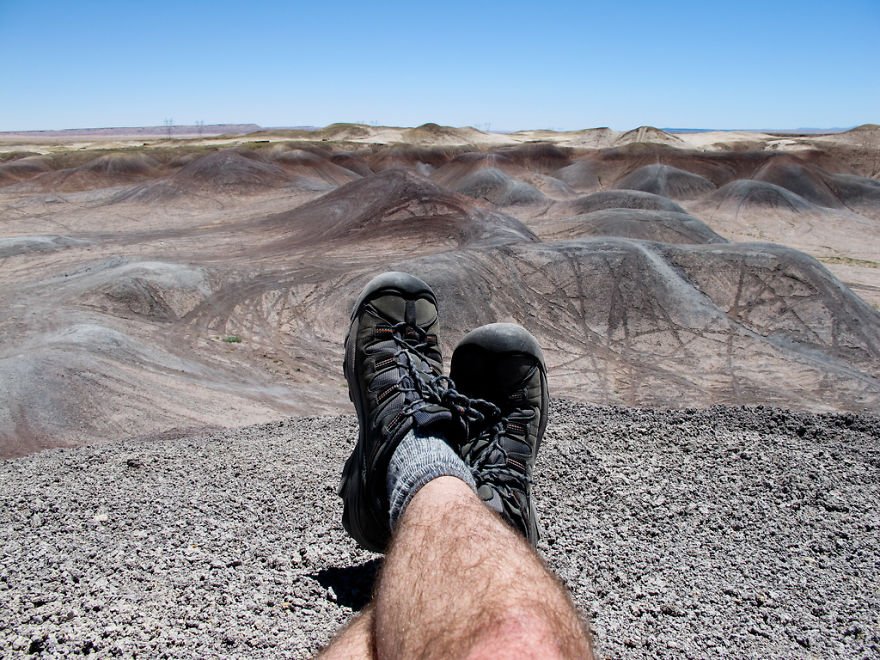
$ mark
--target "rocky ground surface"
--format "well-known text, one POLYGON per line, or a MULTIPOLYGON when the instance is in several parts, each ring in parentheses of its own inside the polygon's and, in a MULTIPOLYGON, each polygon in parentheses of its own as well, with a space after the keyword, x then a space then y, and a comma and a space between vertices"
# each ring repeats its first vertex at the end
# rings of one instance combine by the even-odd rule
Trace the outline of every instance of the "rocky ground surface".
MULTIPOLYGON (((545 532, 538 549, 571 589, 578 606, 591 618, 599 657, 627 658, 682 657, 877 657, 880 652, 880 418, 854 414, 806 414, 773 409, 714 408, 707 410, 656 411, 601 407, 556 401, 537 469, 536 494, 545 532)), ((356 547, 340 527, 341 503, 334 493, 341 464, 353 443, 357 427, 352 416, 295 419, 246 428, 49 451, 0 464, 0 648, 6 658, 28 653, 163 656, 306 657, 315 653, 366 599, 380 560, 356 547)))

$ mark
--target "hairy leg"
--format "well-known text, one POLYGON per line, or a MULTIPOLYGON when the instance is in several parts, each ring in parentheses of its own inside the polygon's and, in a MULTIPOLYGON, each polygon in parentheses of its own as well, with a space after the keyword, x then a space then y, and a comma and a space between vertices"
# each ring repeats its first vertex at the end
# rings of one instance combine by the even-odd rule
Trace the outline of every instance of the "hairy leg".
POLYGON ((592 658, 588 631, 564 588, 525 541, 481 502, 465 483, 453 477, 439 477, 418 491, 401 518, 381 575, 373 605, 374 642, 378 657, 506 657, 510 655, 540 657, 592 658))
POLYGON ((318 660, 344 660, 367 659, 376 657, 373 635, 373 606, 370 605, 355 616, 339 631, 328 646, 318 656, 318 660))

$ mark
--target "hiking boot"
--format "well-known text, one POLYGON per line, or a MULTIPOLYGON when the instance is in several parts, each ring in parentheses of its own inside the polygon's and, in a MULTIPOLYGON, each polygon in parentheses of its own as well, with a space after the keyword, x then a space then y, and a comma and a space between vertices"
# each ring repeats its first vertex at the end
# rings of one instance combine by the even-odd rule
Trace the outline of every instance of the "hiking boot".
POLYGON ((398 272, 389 272, 375 278, 367 284, 355 304, 345 345, 344 372, 358 418, 359 434, 356 446, 344 467, 338 492, 344 501, 343 524, 348 533, 364 548, 378 552, 384 552, 390 536, 389 509, 386 481, 389 460, 402 439, 413 428, 449 438, 453 415, 441 400, 442 358, 437 339, 438 313, 435 295, 427 284, 414 276, 398 272))
POLYGON ((541 349, 533 336, 521 326, 505 323, 494 323, 473 330, 462 339, 453 353, 450 376, 458 391, 469 398, 486 400, 498 407, 499 411, 493 423, 485 426, 458 448, 461 455, 471 469, 477 484, 479 497, 516 529, 534 546, 539 538, 537 517, 531 495, 531 481, 535 461, 547 423, 549 399, 545 364, 541 349))

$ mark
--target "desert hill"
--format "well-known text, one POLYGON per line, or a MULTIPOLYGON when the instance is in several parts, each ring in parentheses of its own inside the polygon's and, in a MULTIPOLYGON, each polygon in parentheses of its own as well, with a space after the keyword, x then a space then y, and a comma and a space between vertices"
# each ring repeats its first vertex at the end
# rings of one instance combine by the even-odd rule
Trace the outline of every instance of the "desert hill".
POLYGON ((674 199, 684 199, 698 197, 705 193, 715 189, 715 185, 704 177, 667 165, 645 165, 616 182, 616 188, 639 190, 674 199))
POLYGON ((610 208, 563 218, 552 222, 535 223, 536 229, 545 240, 578 238, 590 236, 611 236, 669 243, 693 244, 727 242, 724 238, 713 231, 704 223, 694 216, 683 212, 622 208, 610 208))
POLYGON ((268 218, 265 228, 284 228, 292 232, 291 239, 282 244, 292 247, 299 245, 343 240, 347 242, 360 241, 365 245, 375 240, 399 245, 411 240, 423 247, 434 240, 449 241, 458 246, 477 241, 533 240, 533 235, 520 221, 479 206, 469 199, 446 190, 425 179, 401 169, 390 169, 345 185, 292 211, 268 218))
POLYGON ((413 129, 342 124, 312 131, 264 131, 249 136, 113 143, 109 137, 48 145, 23 137, 0 140, 0 307, 0 451, 6 455, 177 428, 254 424, 284 415, 348 411, 339 363, 350 305, 367 279, 387 268, 406 268, 426 279, 439 293, 446 355, 464 332, 487 321, 508 320, 525 324, 546 347, 553 393, 591 403, 664 408, 769 404, 808 410, 880 411, 880 315, 880 186, 859 136, 871 127, 836 136, 713 135, 673 134, 643 127, 622 135, 611 131, 497 133, 427 124, 413 129))

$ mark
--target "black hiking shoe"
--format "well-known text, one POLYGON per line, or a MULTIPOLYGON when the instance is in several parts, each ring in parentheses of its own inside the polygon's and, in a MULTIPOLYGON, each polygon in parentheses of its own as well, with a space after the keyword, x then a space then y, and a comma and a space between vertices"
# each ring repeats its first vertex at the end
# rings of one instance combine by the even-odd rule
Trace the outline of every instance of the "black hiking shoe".
POLYGON ((467 397, 491 402, 499 409, 493 423, 484 427, 459 447, 460 455, 473 472, 478 488, 479 497, 516 529, 534 546, 539 536, 536 514, 531 495, 531 480, 535 461, 547 423, 549 399, 545 364, 541 349, 533 336, 521 326, 505 323, 496 323, 477 328, 466 335, 455 349, 452 360, 450 376, 459 392, 467 397))
POLYGON ((455 425, 455 418, 449 407, 441 403, 447 379, 442 374, 442 358, 437 339, 438 314, 435 295, 427 284, 414 276, 398 272, 389 272, 375 278, 368 283, 355 304, 345 345, 344 373, 348 383, 350 397, 355 406, 359 425, 359 436, 352 454, 345 464, 338 492, 344 501, 343 524, 348 533, 364 548, 378 552, 384 552, 390 536, 389 509, 386 482, 389 460, 402 438, 412 429, 428 430, 444 437, 461 437, 451 427, 455 425))

